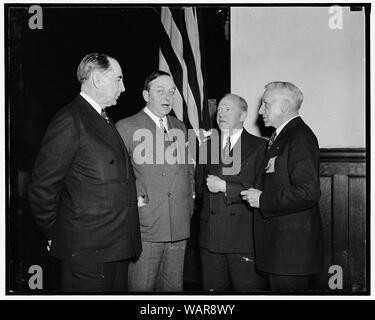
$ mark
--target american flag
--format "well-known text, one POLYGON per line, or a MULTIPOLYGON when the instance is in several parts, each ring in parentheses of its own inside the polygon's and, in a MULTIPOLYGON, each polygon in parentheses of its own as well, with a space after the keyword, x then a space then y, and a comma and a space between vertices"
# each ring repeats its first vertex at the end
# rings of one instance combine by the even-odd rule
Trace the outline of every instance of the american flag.
POLYGON ((208 108, 205 78, 202 66, 204 62, 200 52, 202 47, 200 42, 197 9, 193 7, 175 8, 161 7, 162 35, 159 54, 159 69, 167 72, 171 74, 177 87, 178 92, 175 94, 173 110, 178 119, 184 122, 187 128, 191 128, 196 130, 200 128, 207 130, 211 128, 210 118, 208 108))

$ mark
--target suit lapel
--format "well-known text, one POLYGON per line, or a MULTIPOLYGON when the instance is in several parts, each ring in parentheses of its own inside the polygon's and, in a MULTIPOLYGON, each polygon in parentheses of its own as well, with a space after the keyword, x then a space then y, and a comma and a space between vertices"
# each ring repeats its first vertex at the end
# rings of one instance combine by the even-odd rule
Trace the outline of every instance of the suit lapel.
POLYGON ((214 137, 210 136, 207 141, 207 151, 206 149, 207 154, 207 158, 208 174, 220 176, 222 172, 221 167, 222 169, 221 158, 221 136, 219 135, 215 135, 214 137), (214 144, 213 148, 215 148, 219 147, 218 154, 215 155, 215 164, 214 162, 212 158, 213 158, 212 148, 212 144, 214 144))
POLYGON ((112 122, 108 123, 104 118, 103 119, 85 99, 80 96, 76 97, 76 101, 80 108, 82 115, 82 120, 88 128, 90 128, 92 133, 96 135, 100 139, 110 146, 111 146, 113 150, 117 152, 124 157, 125 155, 124 147, 122 141, 119 137, 119 135, 112 122))
MULTIPOLYGON (((176 128, 173 124, 172 118, 169 116, 167 116, 168 129, 168 133, 166 134, 173 134, 173 140, 169 141, 166 141, 165 146, 166 150, 173 142, 177 141, 174 139, 177 139, 177 136, 174 131, 180 128, 176 128)), ((173 165, 174 169, 178 172, 180 168, 180 166, 176 164, 177 165, 173 165)), ((178 152, 185 152, 185 150, 178 150, 178 152)), ((178 143, 176 143, 176 147, 178 148, 178 143)), ((187 161, 186 157, 185 156, 185 161, 187 161)), ((173 155, 177 156, 176 154, 173 155)), ((171 138, 167 139, 170 140, 170 139, 171 138)))
MULTIPOLYGON (((154 162, 157 168, 159 168, 161 172, 165 171, 166 170, 170 170, 170 166, 166 166, 165 163, 165 144, 163 139, 163 145, 161 146, 156 144, 156 135, 161 134, 165 134, 161 132, 161 130, 156 124, 151 117, 144 112, 144 110, 141 110, 139 114, 141 121, 144 125, 145 129, 147 129, 151 131, 153 139, 153 156, 154 162), (157 152, 156 151, 157 148, 163 148, 162 149, 164 160, 163 164, 160 164, 156 163, 157 152)), ((167 124, 170 125, 170 123, 167 124)), ((160 153, 159 149, 158 150, 160 153)))
POLYGON ((294 128, 296 126, 302 123, 304 123, 303 122, 302 118, 298 116, 290 121, 282 130, 279 135, 278 134, 274 142, 266 153, 266 155, 263 162, 260 170, 257 175, 255 180, 257 185, 261 184, 261 180, 268 163, 270 159, 280 154, 280 149, 282 149, 290 133, 294 128))
POLYGON ((141 122, 144 123, 145 128, 149 129, 152 133, 153 137, 155 137, 156 133, 157 128, 158 130, 156 123, 152 120, 150 116, 145 113, 143 109, 138 113, 138 114, 141 119, 141 122))
MULTIPOLYGON (((241 158, 240 171, 246 166, 246 161, 252 150, 251 137, 244 128, 242 132, 242 133, 230 152, 230 156, 232 157, 238 155, 240 155, 241 158)), ((220 160, 220 167, 231 166, 234 164, 232 163, 228 165, 224 165, 220 160)), ((222 153, 222 143, 220 139, 220 150, 222 153)), ((240 173, 239 171, 238 174, 240 173)))
POLYGON ((280 149, 280 148, 284 143, 288 136, 290 131, 296 126, 304 122, 303 121, 299 116, 290 121, 281 131, 279 135, 278 134, 274 142, 271 146, 267 153, 268 156, 268 154, 272 155, 276 151, 280 149))
MULTIPOLYGON (((251 137, 244 129, 240 137, 241 147, 241 171, 243 166, 244 167, 249 156, 253 148, 251 141, 251 137)), ((235 146, 236 147, 237 143, 235 146)))
MULTIPOLYGON (((144 123, 145 128, 151 130, 155 143, 153 153, 155 162, 156 160, 156 135, 159 134, 163 134, 160 129, 150 116, 145 113, 143 109, 139 113, 139 117, 141 117, 142 121, 140 122, 144 123)), ((170 171, 171 170, 178 171, 180 166, 176 165, 170 165, 167 163, 165 158, 166 150, 173 142, 174 141, 166 141, 164 135, 163 138, 164 136, 163 146, 162 146, 164 154, 164 163, 157 166, 162 170, 166 170, 170 171)), ((173 123, 173 119, 168 115, 167 114, 168 132, 170 134, 174 133, 173 132, 176 128, 173 123)), ((160 146, 157 147, 160 148, 160 146)))

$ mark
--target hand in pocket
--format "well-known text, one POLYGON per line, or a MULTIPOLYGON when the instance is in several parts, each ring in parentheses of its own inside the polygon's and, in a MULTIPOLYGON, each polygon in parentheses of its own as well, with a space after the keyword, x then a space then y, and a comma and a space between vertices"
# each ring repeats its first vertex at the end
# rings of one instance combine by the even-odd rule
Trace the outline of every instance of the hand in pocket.
POLYGON ((140 195, 138 198, 138 207, 142 207, 146 205, 147 205, 148 201, 148 199, 147 195, 140 195))

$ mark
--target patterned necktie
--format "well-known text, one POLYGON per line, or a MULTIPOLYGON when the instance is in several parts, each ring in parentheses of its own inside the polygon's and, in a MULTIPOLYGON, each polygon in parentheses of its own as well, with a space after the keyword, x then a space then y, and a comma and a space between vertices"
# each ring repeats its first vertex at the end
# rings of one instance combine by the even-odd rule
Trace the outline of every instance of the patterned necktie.
POLYGON ((231 144, 230 136, 228 136, 227 139, 226 143, 224 147, 224 159, 228 159, 230 156, 231 144))
POLYGON ((161 131, 162 129, 164 133, 167 133, 167 131, 165 127, 164 128, 164 123, 162 118, 159 119, 159 120, 161 131))
POLYGON ((268 151, 272 145, 273 144, 275 140, 277 135, 276 136, 276 131, 274 131, 270 138, 268 142, 268 151))
POLYGON ((104 108, 103 108, 101 112, 101 116, 107 121, 108 124, 109 122, 109 118, 104 108))

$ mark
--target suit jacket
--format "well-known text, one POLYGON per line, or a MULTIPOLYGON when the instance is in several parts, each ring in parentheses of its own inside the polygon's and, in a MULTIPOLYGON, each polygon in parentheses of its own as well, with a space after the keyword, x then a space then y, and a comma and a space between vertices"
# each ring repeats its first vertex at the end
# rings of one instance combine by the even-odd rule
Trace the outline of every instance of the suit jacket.
MULTIPOLYGON (((250 134, 244 129, 239 139, 232 149, 232 154, 236 155, 236 150, 240 145, 241 149, 241 166, 239 172, 233 175, 223 175, 223 164, 214 164, 210 152, 208 155, 208 161, 206 165, 198 165, 197 170, 197 193, 202 202, 202 207, 200 215, 200 237, 199 235, 200 246, 219 253, 253 253, 253 212, 245 201, 243 201, 240 192, 254 185, 255 181, 255 177, 263 161, 267 144, 265 140, 250 134), (208 189, 206 183, 207 174, 215 175, 226 181, 226 192, 211 193, 208 189)), ((208 141, 207 149, 203 146, 201 150, 211 150, 213 139, 208 141)), ((217 147, 222 148, 220 143, 217 147)))
POLYGON ((182 133, 182 142, 179 146, 179 151, 186 156, 187 151, 185 146, 186 136, 186 129, 183 123, 173 116, 167 116, 168 126, 168 132, 165 137, 171 141, 165 141, 164 133, 143 110, 128 118, 119 121, 116 126, 125 144, 129 151, 136 178, 137 196, 144 196, 147 204, 139 209, 141 232, 142 241, 162 242, 183 240, 190 237, 190 221, 193 210, 194 166, 186 163, 171 164, 166 157, 173 155, 172 137, 176 132, 182 133))
POLYGON ((113 124, 105 121, 85 99, 78 95, 74 100, 58 112, 47 129, 32 175, 32 182, 29 188, 29 199, 37 223, 48 239, 52 240, 51 254, 59 259, 81 263, 98 263, 120 260, 141 254, 141 248, 139 223, 133 170, 130 165, 127 152, 113 124))
POLYGON ((322 230, 319 206, 320 190, 319 167, 319 158, 320 154, 318 142, 314 134, 301 118, 297 117, 289 122, 282 130, 268 151, 263 165, 263 169, 257 180, 256 187, 263 191, 260 197, 260 209, 256 210, 254 222, 255 232, 256 262, 258 269, 269 273, 291 275, 306 275, 318 272, 322 265, 322 230))

